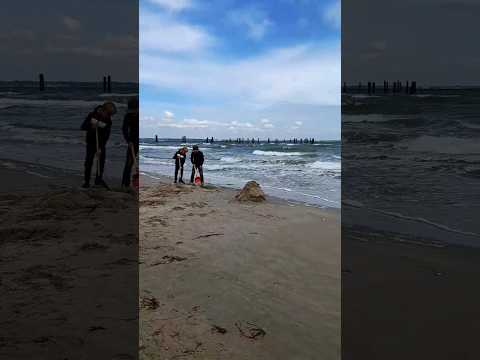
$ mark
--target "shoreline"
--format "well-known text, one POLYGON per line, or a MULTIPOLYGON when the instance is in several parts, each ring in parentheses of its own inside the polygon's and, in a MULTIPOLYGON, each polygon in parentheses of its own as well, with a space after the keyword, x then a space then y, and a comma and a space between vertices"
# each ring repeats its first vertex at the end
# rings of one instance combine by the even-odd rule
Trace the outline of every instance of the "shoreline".
MULTIPOLYGON (((296 200, 287 199, 265 193, 266 197, 271 201, 279 203, 292 205, 297 206, 302 206, 315 208, 335 213, 339 216, 341 215, 341 207, 333 207, 325 206, 303 202, 296 200)), ((148 178, 157 180, 163 183, 173 184, 173 179, 171 176, 142 171, 140 169, 140 175, 142 179, 148 178)), ((228 192, 236 193, 241 190, 241 187, 229 187, 221 185, 206 183, 207 186, 213 188, 217 188, 222 190, 228 192)), ((187 181, 185 186, 191 186, 187 181)), ((259 185, 263 188, 262 184, 259 185)), ((152 183, 146 182, 150 184, 152 183)))

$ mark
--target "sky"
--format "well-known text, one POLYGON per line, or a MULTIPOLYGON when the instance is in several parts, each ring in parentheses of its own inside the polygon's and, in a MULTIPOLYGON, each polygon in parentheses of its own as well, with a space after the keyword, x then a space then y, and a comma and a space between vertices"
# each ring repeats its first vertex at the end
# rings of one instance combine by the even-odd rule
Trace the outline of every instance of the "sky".
POLYGON ((104 74, 110 74, 114 81, 138 82, 138 63, 139 59, 138 36, 138 2, 133 0, 104 0, 100 1, 86 0, 50 0, 46 1, 30 0, 3 0, 0 15, 0 55, 1 59, 0 80, 14 80, 37 81, 39 73, 44 73, 46 81, 102 81, 104 74))
POLYGON ((480 47, 476 45, 480 28, 480 0, 404 0, 400 1, 368 0, 364 1, 352 0, 342 0, 342 79, 348 83, 356 84, 360 82, 375 81, 379 84, 383 84, 383 80, 417 81, 417 86, 468 86, 480 84, 480 47))
POLYGON ((221 138, 254 137, 267 138, 314 137, 318 139, 340 139, 341 41, 340 1, 334 0, 210 0, 140 0, 140 94, 141 104, 140 137, 212 137, 221 138))

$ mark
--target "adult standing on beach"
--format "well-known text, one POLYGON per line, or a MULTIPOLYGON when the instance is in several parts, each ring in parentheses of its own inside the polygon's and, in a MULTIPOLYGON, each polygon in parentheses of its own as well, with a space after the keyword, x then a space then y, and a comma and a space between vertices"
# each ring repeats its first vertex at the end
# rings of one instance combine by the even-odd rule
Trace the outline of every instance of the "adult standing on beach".
POLYGON ((116 106, 111 102, 106 102, 105 104, 96 107, 93 112, 89 113, 82 124, 81 129, 86 131, 86 152, 84 180, 83 188, 89 188, 90 186, 91 169, 96 154, 98 163, 95 181, 95 185, 101 185, 108 188, 108 187, 103 178, 106 156, 106 144, 110 136, 112 122, 111 118, 116 112, 116 106))
POLYGON ((203 169, 204 157, 203 152, 199 150, 199 149, 198 145, 194 145, 193 150, 191 156, 192 170, 191 174, 190 183, 193 184, 194 182, 195 170, 198 170, 200 177, 201 181, 201 185, 204 185, 203 169))
POLYGON ((131 172, 132 166, 134 162, 134 156, 136 157, 138 153, 139 149, 139 101, 137 97, 131 98, 128 103, 128 109, 123 121, 122 131, 124 138, 128 145, 125 165, 123 173, 122 182, 122 187, 129 187, 131 179, 131 172))

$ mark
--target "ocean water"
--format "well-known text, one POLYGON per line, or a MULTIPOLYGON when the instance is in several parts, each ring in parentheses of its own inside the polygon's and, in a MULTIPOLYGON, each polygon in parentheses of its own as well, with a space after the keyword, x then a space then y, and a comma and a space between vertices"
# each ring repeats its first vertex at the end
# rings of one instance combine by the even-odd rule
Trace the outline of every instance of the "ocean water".
POLYGON ((480 212, 480 89, 456 89, 423 89, 415 96, 378 94, 370 97, 363 94, 350 96, 342 110, 342 176, 342 210, 350 213, 342 219, 355 221, 359 225, 364 223, 382 230, 401 233, 411 240, 415 237, 428 237, 432 242, 480 246, 480 224, 477 216, 480 212))
MULTIPOLYGON (((207 183, 239 189, 244 186, 247 181, 254 180, 260 184, 266 193, 281 198, 322 207, 340 207, 341 157, 340 151, 341 147, 339 141, 321 141, 314 144, 269 144, 265 141, 255 144, 231 144, 219 141, 212 144, 193 139, 187 141, 186 145, 190 148, 189 155, 193 145, 198 144, 205 155, 204 174, 207 183)), ((141 139, 140 146, 140 161, 141 171, 145 173, 167 175, 173 178, 174 168, 174 161, 172 157, 177 149, 182 145, 181 141, 173 139, 159 139, 158 144, 152 139, 141 139)), ((190 180, 191 164, 188 160, 184 177, 186 182, 190 180)))
MULTIPOLYGON (((39 92, 37 82, 0 82, 0 159, 4 161, 14 160, 52 167, 58 170, 76 174, 80 176, 83 172, 83 168, 85 153, 85 132, 80 130, 80 126, 87 114, 97 106, 108 100, 112 101, 116 104, 118 112, 113 119, 112 134, 107 147, 106 177, 118 179, 121 175, 126 150, 126 146, 121 133, 121 127, 126 108, 126 104, 129 97, 138 94, 138 84, 112 83, 113 94, 103 94, 103 83, 47 82, 45 91, 39 92)), ((52 171, 51 176, 56 176, 52 171)))

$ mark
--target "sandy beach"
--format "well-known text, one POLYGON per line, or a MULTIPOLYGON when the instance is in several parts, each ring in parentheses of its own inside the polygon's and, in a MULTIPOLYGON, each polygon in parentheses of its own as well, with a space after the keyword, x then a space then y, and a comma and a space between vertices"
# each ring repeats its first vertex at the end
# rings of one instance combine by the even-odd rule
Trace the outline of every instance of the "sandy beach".
POLYGON ((1 161, 0 174, 3 180, 0 195, 1 220, 0 225, 0 287, 2 296, 0 302, 0 359, 135 359, 137 355, 138 263, 138 210, 136 196, 126 193, 93 188, 86 191, 79 188, 81 176, 63 176, 61 171, 35 164, 9 161, 1 161), (131 341, 117 341, 121 339, 136 339, 131 341))
POLYGON ((479 312, 480 292, 476 284, 480 275, 480 252, 474 248, 444 245, 428 245, 414 244, 404 236, 359 228, 342 226, 342 359, 356 359, 360 358, 375 359, 478 359, 477 335, 480 330, 478 320, 479 312))
POLYGON ((238 191, 212 187, 206 188, 173 185, 170 179, 143 176, 141 180, 140 209, 140 359, 340 359, 340 309, 341 305, 340 282, 340 219, 338 210, 328 210, 291 203, 268 197, 265 203, 240 203, 233 199, 238 191))

